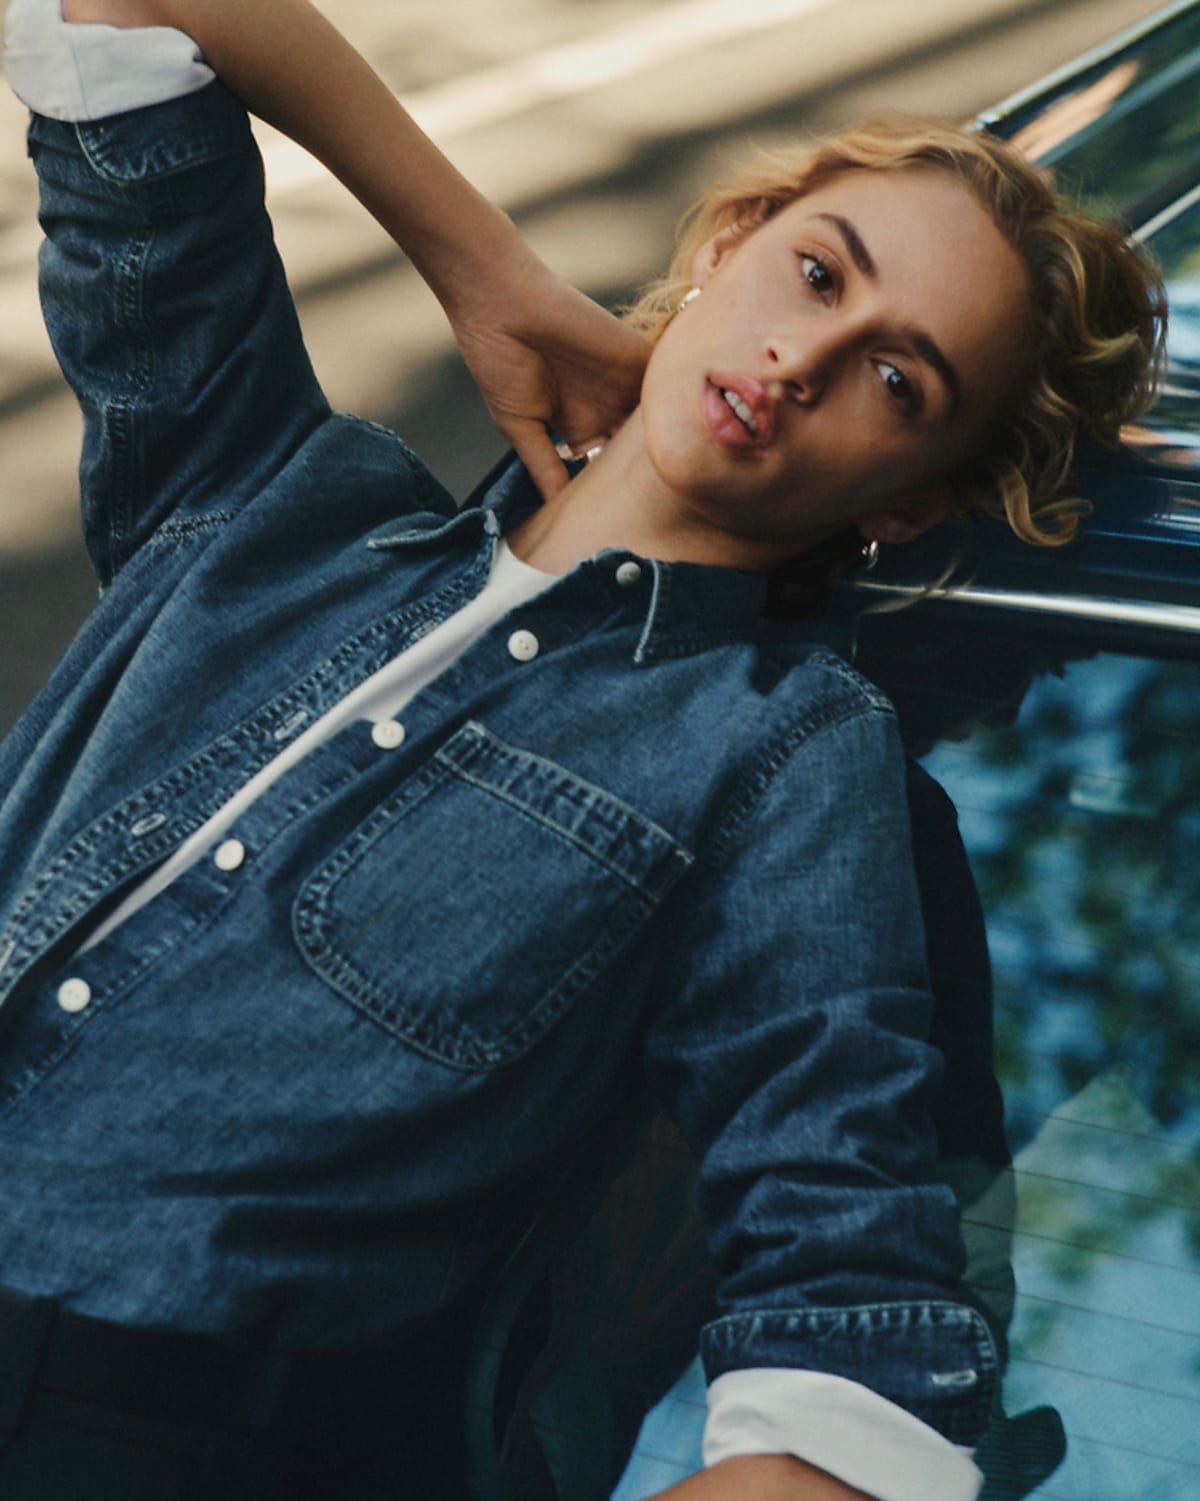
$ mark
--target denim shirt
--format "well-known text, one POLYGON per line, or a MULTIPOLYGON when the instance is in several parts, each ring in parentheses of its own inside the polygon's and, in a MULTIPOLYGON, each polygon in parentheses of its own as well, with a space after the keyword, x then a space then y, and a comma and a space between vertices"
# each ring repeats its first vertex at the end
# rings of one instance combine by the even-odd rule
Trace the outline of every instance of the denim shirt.
POLYGON ((962 1256, 953 1196, 928 1180, 935 1147, 927 1111, 938 1080, 899 744, 888 701, 803 631, 764 619, 761 576, 604 551, 496 625, 406 706, 400 745, 378 746, 364 721, 345 727, 276 783, 236 823, 241 862, 202 860, 92 948, 80 945, 106 912, 302 729, 483 587, 499 535, 537 499, 516 465, 461 511, 393 433, 329 411, 309 368, 263 207, 260 167, 240 108, 218 83, 188 98, 85 126, 34 119, 30 145, 41 177, 47 326, 86 415, 82 479, 85 536, 104 591, 92 618, 0 754, 0 1037, 0 1278, 107 1319, 315 1346, 344 1343, 437 1310, 478 1280, 589 1141, 648 1086, 666 1103, 701 1158, 701 1205, 720 1282, 716 1315, 701 1334, 707 1373, 780 1365, 861 1380, 961 1444, 976 1440, 993 1400, 996 1362, 986 1326, 957 1290, 962 1256))

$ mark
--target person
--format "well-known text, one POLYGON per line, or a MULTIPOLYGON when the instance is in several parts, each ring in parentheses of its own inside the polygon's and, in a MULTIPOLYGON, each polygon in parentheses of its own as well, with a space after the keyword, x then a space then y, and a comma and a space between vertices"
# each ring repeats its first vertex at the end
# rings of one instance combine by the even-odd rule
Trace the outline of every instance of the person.
POLYGON ((868 128, 714 194, 667 285, 622 323, 558 281, 417 130, 373 72, 303 0, 65 0, 11 0, 5 70, 33 112, 29 144, 41 181, 42 295, 54 348, 83 406, 82 523, 103 595, 59 669, 0 752, 4 1180, 0 1256, 5 1343, 0 1486, 6 1496, 460 1497, 466 1488, 453 1413, 480 1292, 547 1192, 652 1088, 695 1151, 719 1304, 700 1337, 711 1391, 704 1470, 665 1493, 676 1500, 972 1497, 980 1480, 969 1454, 994 1404, 995 1354, 986 1323, 957 1285, 963 1257, 952 1195, 929 1178, 937 1072, 900 749, 887 699, 772 604, 771 581, 916 535, 953 510, 999 508, 1026 536, 1065 535, 1064 490, 1075 431, 1108 435, 1146 400, 1160 310, 1154 276, 1118 236, 1054 206, 1039 179, 998 145, 933 126, 868 128), (330 411, 309 367, 270 233, 243 104, 314 149, 394 236, 442 302, 468 364, 516 454, 461 510, 392 433, 330 411), (568 479, 555 440, 596 456, 568 479))

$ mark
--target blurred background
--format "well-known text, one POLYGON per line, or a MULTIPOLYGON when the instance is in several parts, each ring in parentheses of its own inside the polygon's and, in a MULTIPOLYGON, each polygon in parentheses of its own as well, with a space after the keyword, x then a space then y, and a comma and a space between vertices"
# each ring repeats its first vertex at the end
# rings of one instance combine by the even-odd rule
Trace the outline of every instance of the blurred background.
MULTIPOLYGON (((751 148, 840 125, 887 106, 967 118, 1157 8, 1146 0, 697 0, 324 0, 323 8, 370 59, 467 175, 508 210, 555 268, 604 302, 620 302, 665 264, 677 220, 703 184, 751 148)), ((271 206, 316 365, 334 404, 397 426, 454 492, 463 495, 500 449, 498 442, 455 357, 438 309, 401 257, 355 202, 305 155, 264 129, 271 206)), ((74 476, 79 426, 54 367, 36 307, 34 185, 23 142, 24 110, 6 90, 0 90, 0 733, 8 728, 46 676, 95 594, 77 539, 74 476)))

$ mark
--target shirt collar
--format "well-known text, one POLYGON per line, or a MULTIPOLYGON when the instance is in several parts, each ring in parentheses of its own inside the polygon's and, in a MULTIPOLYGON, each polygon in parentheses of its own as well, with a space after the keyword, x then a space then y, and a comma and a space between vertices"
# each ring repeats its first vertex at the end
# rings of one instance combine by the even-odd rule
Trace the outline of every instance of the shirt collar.
MULTIPOLYGON (((582 562, 566 577, 608 605, 641 610, 642 628, 632 657, 637 663, 690 654, 724 640, 743 639, 761 617, 767 596, 767 575, 713 565, 663 562, 620 549, 607 549, 582 562), (631 571, 621 565, 633 563, 639 570, 631 583, 631 571)), ((465 541, 477 539, 481 530, 492 539, 508 531, 541 504, 541 498, 522 463, 510 452, 484 477, 456 516, 427 527, 416 525, 371 541, 374 548, 406 547, 458 535, 465 541)))

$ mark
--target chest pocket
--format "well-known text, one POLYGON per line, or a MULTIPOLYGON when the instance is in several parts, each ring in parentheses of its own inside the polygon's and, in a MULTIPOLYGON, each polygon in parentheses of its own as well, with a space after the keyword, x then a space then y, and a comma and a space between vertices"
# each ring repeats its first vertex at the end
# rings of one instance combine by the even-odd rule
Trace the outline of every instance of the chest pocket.
POLYGON ((620 801, 549 761, 505 744, 473 722, 457 732, 399 792, 363 823, 301 890, 294 913, 296 936, 308 963, 326 982, 392 1033, 428 1057, 465 1070, 485 1070, 516 1060, 539 1040, 615 953, 633 938, 693 860, 668 834, 620 801))

